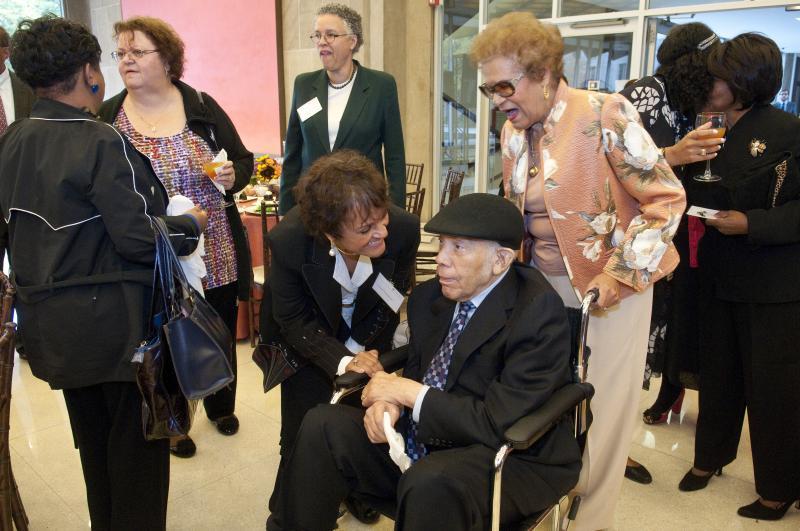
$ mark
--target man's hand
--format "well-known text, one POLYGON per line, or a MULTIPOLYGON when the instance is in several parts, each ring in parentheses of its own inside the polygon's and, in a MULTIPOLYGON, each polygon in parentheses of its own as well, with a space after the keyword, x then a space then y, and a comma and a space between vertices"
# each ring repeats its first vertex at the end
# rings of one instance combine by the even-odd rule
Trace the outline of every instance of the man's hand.
POLYGON ((383 423, 384 412, 388 412, 390 416, 392 426, 394 426, 399 418, 401 413, 401 408, 395 404, 382 401, 377 401, 366 410, 364 418, 364 425, 369 439, 373 444, 388 443, 385 433, 383 423))
POLYGON ((410 379, 398 377, 394 375, 379 371, 374 374, 370 381, 364 389, 361 396, 363 406, 368 408, 374 404, 381 401, 391 403, 403 407, 413 408, 416 398, 423 386, 420 383, 410 379))
POLYGON ((716 228, 720 232, 725 235, 742 235, 748 233, 748 221, 746 215, 740 211, 731 210, 727 211, 719 211, 714 218, 710 218, 706 219, 706 224, 716 228))
POLYGON ((345 366, 345 371, 350 372, 365 373, 371 377, 376 373, 384 369, 378 360, 378 350, 370 350, 357 353, 351 361, 345 366))

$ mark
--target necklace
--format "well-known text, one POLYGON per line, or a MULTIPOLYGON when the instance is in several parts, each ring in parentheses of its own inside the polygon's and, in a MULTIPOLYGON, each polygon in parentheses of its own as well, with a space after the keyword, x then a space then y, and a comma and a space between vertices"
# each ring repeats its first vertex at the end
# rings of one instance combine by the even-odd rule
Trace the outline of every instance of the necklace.
POLYGON ((328 85, 332 88, 338 90, 343 88, 350 84, 353 80, 357 69, 354 63, 348 80, 341 84, 337 85, 331 82, 330 78, 328 76, 328 85))
POLYGON ((163 117, 163 112, 154 123, 152 123, 144 118, 138 110, 135 105, 129 105, 134 112, 136 116, 150 128, 150 133, 156 133, 158 129, 158 125, 160 121, 161 121, 163 117))

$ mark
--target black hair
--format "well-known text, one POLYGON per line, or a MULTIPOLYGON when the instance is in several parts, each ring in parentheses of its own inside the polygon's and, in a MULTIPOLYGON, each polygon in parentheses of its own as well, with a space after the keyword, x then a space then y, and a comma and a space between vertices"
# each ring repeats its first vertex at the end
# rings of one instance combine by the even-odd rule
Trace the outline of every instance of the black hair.
POLYGON ((765 105, 770 103, 781 88, 782 74, 782 56, 777 44, 771 39, 760 33, 750 32, 741 34, 721 45, 710 54, 708 60, 708 69, 713 76, 726 82, 731 93, 742 110, 757 105, 765 105))
POLYGON ((101 49, 97 38, 82 24, 60 18, 51 13, 33 20, 27 19, 20 22, 12 38, 10 60, 16 74, 33 89, 56 89, 66 94, 74 88, 79 70, 87 63, 99 69, 101 49))
POLYGON ((658 50, 657 57, 659 64, 656 74, 664 78, 669 102, 671 106, 679 111, 685 116, 691 116, 697 113, 707 102, 713 86, 714 80, 707 67, 707 58, 712 49, 719 46, 719 41, 712 30, 702 23, 695 22, 676 26, 670 32, 658 50))

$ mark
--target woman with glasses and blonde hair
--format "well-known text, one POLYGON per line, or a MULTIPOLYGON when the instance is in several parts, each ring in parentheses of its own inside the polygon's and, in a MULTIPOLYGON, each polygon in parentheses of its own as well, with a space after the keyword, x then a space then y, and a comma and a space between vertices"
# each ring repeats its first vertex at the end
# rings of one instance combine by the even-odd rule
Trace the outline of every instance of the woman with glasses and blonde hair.
POLYGON ((310 38, 316 48, 324 69, 299 75, 295 80, 292 104, 286 135, 284 158, 280 190, 280 213, 285 214, 295 205, 294 188, 300 178, 316 159, 328 153, 344 148, 353 149, 365 155, 388 180, 390 201, 401 208, 405 207, 405 154, 397 90, 394 78, 388 74, 366 68, 352 58, 364 42, 360 15, 350 7, 335 3, 322 6, 317 12, 310 38))
POLYGON ((611 527, 633 432, 648 341, 653 283, 674 269, 679 258, 671 242, 686 203, 681 184, 642 125, 637 111, 623 96, 571 89, 563 79, 563 42, 557 27, 539 22, 531 13, 510 13, 490 23, 472 44, 471 57, 480 67, 485 83, 479 88, 507 118, 501 134, 504 195, 525 213, 527 240, 523 243, 524 259, 540 270, 561 296, 566 306, 575 307, 590 288, 600 291, 589 326, 588 343, 593 352, 588 378, 597 391, 591 403, 594 421, 589 432, 578 490, 584 497, 576 524, 579 529, 602 529, 611 527))
MULTIPOLYGON (((172 196, 181 195, 204 207, 210 216, 205 234, 203 259, 207 274, 201 281, 205 297, 228 325, 232 337, 236 337, 237 299, 247 300, 249 296, 250 255, 233 194, 246 186, 253 172, 253 154, 244 147, 231 120, 214 99, 181 81, 184 65, 184 43, 170 25, 159 19, 148 17, 135 17, 113 25, 118 47, 111 55, 118 61, 118 69, 126 88, 101 106, 100 115, 103 120, 116 126, 138 150, 149 158, 157 175, 172 196), (217 169, 213 178, 204 172, 204 164, 212 161, 223 148, 229 160, 217 169), (214 185, 222 185, 224 194, 214 185)), ((204 399, 205 412, 222 435, 234 435, 240 424, 234 413, 236 380, 229 386, 204 399)), ((179 457, 192 457, 196 450, 194 442, 188 436, 171 440, 170 452, 179 457)), ((236 374, 236 355, 234 347, 231 362, 236 374)))

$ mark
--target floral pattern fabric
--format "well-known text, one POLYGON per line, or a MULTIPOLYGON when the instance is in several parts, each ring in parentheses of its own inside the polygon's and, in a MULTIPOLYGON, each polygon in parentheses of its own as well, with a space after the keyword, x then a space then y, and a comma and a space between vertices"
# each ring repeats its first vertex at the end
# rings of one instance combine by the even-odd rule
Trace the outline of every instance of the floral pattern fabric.
MULTIPOLYGON (((579 295, 583 294, 589 281, 603 270, 626 286, 621 296, 642 290, 674 269, 679 259, 671 241, 686 205, 683 187, 641 124, 638 111, 624 97, 571 89, 562 80, 555 95, 555 102, 544 124, 545 132, 539 143, 545 202, 572 283, 579 295)), ((507 121, 501 134, 505 196, 522 209, 528 174, 527 150, 530 131, 517 130, 507 121)))

